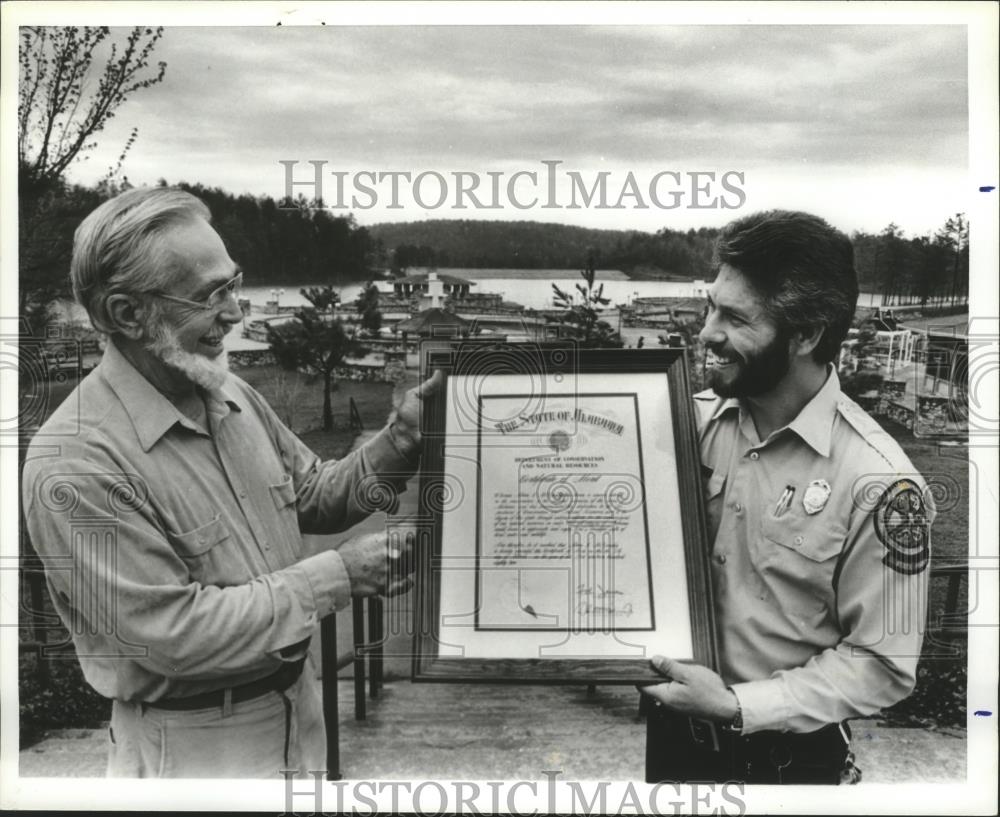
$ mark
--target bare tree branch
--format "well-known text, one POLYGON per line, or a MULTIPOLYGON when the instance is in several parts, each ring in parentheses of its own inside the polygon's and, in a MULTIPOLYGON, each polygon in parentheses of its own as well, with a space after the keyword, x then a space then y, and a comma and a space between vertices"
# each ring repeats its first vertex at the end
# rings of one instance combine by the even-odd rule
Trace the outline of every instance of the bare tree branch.
MULTIPOLYGON (((163 32, 162 28, 133 27, 120 50, 117 43, 111 42, 106 63, 99 65, 98 51, 109 39, 111 30, 105 27, 57 28, 25 28, 21 39, 18 123, 18 154, 22 171, 32 180, 40 184, 59 179, 72 162, 95 146, 93 137, 101 131, 134 92, 158 84, 164 77, 167 65, 161 61, 151 68, 150 57, 163 32)), ((134 141, 130 138, 126 143, 125 153, 134 141)))

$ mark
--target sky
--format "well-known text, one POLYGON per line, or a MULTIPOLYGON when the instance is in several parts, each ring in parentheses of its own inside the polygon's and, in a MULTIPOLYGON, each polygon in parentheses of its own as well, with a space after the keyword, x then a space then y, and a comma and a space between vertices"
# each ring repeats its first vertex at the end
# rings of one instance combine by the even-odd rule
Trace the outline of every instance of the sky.
POLYGON ((352 211, 360 224, 430 218, 531 219, 605 228, 650 230, 720 225, 743 213, 774 207, 815 211, 842 229, 876 231, 895 221, 909 234, 926 234, 964 207, 969 188, 967 29, 957 25, 704 25, 332 26, 246 27, 168 26, 154 56, 168 64, 164 82, 134 94, 98 139, 98 148, 70 171, 71 180, 92 184, 114 163, 133 125, 140 133, 123 166, 131 184, 184 181, 277 198, 286 192, 286 161, 292 161, 293 192, 312 195, 313 161, 323 161, 323 197, 338 215, 352 211), (389 177, 361 179, 375 194, 360 193, 354 182, 359 173, 440 173, 422 178, 415 198, 412 184, 402 177, 394 208, 389 177), (597 184, 603 172, 607 186, 606 207, 586 206, 583 191, 597 184), (459 171, 481 204, 457 194, 459 171), (335 171, 343 174, 343 207, 338 207, 335 171), (556 163, 550 196, 547 161, 556 163))

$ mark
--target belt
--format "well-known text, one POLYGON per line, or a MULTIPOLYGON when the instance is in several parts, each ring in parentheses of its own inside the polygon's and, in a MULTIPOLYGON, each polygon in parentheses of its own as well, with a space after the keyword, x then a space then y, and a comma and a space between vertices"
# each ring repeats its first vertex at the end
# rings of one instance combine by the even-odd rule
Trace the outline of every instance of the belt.
POLYGON ((682 716, 681 722, 685 724, 692 743, 713 751, 719 751, 731 745, 738 754, 751 754, 778 749, 784 751, 812 754, 825 752, 832 747, 836 749, 850 746, 850 731, 846 722, 827 725, 811 733, 800 733, 765 731, 743 735, 724 730, 720 725, 710 721, 682 716))
POLYGON ((283 692, 297 681, 303 670, 305 658, 296 661, 285 663, 278 671, 266 677, 231 688, 217 690, 180 698, 169 698, 143 704, 147 707, 173 711, 184 711, 220 707, 224 706, 227 692, 231 695, 231 703, 245 702, 257 698, 270 692, 283 692))
POLYGON ((836 748, 850 746, 851 733, 847 722, 830 724, 810 733, 800 733, 765 731, 742 736, 746 745, 752 749, 760 747, 787 747, 800 751, 810 752, 814 751, 821 752, 831 747, 836 748))
POLYGON ((830 724, 812 733, 787 733, 764 731, 745 735, 735 734, 710 721, 683 716, 660 707, 649 707, 647 713, 647 783, 667 780, 738 780, 757 784, 853 782, 861 776, 854 766, 849 747, 850 731, 847 724, 830 724), (848 773, 852 779, 843 778, 848 773))

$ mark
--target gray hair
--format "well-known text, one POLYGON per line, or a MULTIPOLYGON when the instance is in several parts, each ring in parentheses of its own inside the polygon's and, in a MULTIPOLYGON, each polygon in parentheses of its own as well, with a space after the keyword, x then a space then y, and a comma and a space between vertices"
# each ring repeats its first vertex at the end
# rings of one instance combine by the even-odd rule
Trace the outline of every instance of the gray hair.
POLYGON ((108 296, 121 293, 139 295, 169 286, 176 272, 165 260, 160 238, 169 228, 201 218, 210 221, 211 215, 205 204, 194 196, 176 188, 158 187, 129 190, 105 202, 87 216, 75 232, 70 274, 74 298, 86 309, 94 328, 111 335, 115 330, 107 309, 108 296))

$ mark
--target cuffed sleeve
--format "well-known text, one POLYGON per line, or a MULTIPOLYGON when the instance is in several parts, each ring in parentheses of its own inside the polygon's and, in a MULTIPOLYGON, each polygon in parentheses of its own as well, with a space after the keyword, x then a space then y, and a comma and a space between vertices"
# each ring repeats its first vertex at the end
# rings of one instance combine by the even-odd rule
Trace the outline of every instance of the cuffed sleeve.
POLYGON ((400 457, 409 463, 415 466, 419 460, 420 454, 420 445, 416 442, 409 435, 401 433, 396 427, 396 423, 390 423, 388 427, 389 434, 389 438, 400 457))
POLYGON ((784 686, 776 680, 763 680, 734 684, 730 687, 736 696, 740 706, 743 722, 742 734, 748 734, 764 730, 784 730, 789 720, 790 710, 784 695, 784 686))
POLYGON ((321 618, 345 608, 351 603, 351 589, 349 576, 339 553, 335 550, 329 550, 307 558, 293 567, 303 573, 312 588, 314 604, 321 618))

